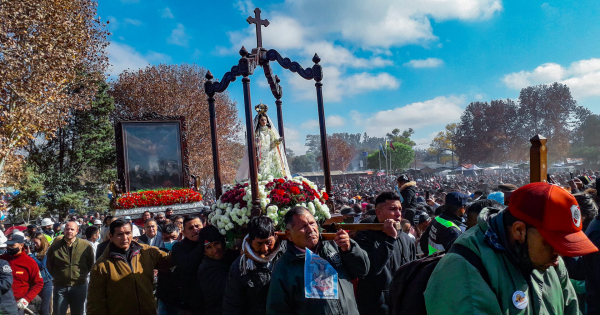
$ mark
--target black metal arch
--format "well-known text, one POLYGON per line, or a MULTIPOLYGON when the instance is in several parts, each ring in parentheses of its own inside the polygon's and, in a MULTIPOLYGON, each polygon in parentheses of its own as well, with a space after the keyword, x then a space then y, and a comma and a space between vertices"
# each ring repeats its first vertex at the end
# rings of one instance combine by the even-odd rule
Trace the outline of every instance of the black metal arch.
POLYGON ((254 138, 254 130, 252 118, 252 105, 250 91, 250 78, 257 66, 261 66, 276 101, 279 133, 283 137, 284 131, 281 100, 283 93, 279 77, 273 74, 270 62, 277 61, 281 67, 299 75, 306 80, 315 80, 316 91, 320 128, 321 144, 326 191, 331 195, 331 186, 330 167, 327 146, 327 137, 323 102, 322 83, 323 76, 322 67, 318 62, 322 61, 316 53, 312 59, 314 66, 305 69, 298 63, 286 57, 282 57, 280 53, 273 49, 267 51, 262 45, 262 40, 260 31, 260 25, 266 26, 269 24, 268 20, 260 20, 260 9, 255 9, 256 18, 249 17, 248 23, 257 24, 257 46, 250 54, 243 46, 239 53, 241 57, 237 65, 233 66, 230 71, 225 73, 220 81, 213 81, 214 77, 209 70, 206 75, 205 90, 208 97, 211 132, 216 197, 219 198, 222 194, 222 188, 217 133, 214 95, 225 91, 232 82, 236 81, 238 76, 243 76, 242 80, 244 95, 244 103, 247 134, 247 140, 252 198, 252 216, 260 215, 261 210, 258 189, 257 165, 254 138))

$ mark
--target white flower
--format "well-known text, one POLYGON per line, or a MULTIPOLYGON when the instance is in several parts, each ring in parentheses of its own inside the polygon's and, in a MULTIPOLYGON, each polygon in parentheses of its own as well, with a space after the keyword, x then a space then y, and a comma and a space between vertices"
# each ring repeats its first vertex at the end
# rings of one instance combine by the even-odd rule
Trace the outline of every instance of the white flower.
POLYGON ((234 227, 235 226, 231 223, 229 223, 226 225, 226 229, 229 230, 233 229, 234 227))
MULTIPOLYGON (((211 208, 213 210, 215 210, 217 206, 216 203, 212 205, 211 208)), ((219 202, 218 200, 217 202, 219 202)))
POLYGON ((225 235, 227 234, 227 231, 224 229, 220 229, 220 234, 225 235))
POLYGON ((221 209, 217 209, 219 210, 216 210, 216 214, 217 216, 221 216, 223 213, 221 209))
POLYGON ((220 228, 222 228, 226 225, 222 222, 220 220, 217 224, 217 226, 220 228))

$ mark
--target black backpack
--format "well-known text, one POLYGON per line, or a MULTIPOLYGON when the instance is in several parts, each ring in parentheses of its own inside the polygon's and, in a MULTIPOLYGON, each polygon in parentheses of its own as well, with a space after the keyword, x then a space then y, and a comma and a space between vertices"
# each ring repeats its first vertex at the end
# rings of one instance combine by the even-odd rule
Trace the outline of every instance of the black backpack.
MULTIPOLYGON (((395 274, 390 286, 389 315, 402 315, 406 314, 423 315, 427 314, 425 303, 424 294, 430 277, 437 264, 445 254, 444 252, 437 252, 432 255, 408 263, 400 267, 395 274)), ((471 249, 459 244, 453 244, 448 252, 458 254, 462 256, 472 265, 477 269, 488 285, 490 284, 489 276, 480 258, 471 249)))

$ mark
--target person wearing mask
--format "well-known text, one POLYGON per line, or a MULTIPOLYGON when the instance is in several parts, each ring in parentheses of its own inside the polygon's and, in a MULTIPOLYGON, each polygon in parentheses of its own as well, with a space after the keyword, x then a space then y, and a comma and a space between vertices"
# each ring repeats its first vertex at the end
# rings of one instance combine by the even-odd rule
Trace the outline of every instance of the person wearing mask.
POLYGON ((266 315, 267 296, 269 289, 272 271, 275 264, 285 251, 284 242, 278 240, 272 219, 265 216, 253 217, 248 224, 248 234, 244 239, 242 246, 242 253, 232 265, 229 271, 229 278, 226 286, 223 304, 223 315, 266 315))
POLYGON ((109 315, 132 314, 144 315, 157 314, 153 291, 154 270, 168 269, 172 267, 172 262, 169 254, 154 247, 133 242, 132 224, 119 219, 111 223, 109 235, 111 242, 107 249, 93 266, 90 278, 87 308, 87 315, 109 315))
POLYGON ((91 245, 93 250, 94 256, 95 259, 97 251, 97 250, 99 243, 100 234, 100 230, 95 226, 89 226, 86 230, 85 234, 86 238, 86 239, 91 245))
POLYGON ((184 238, 173 245, 172 254, 176 267, 175 272, 178 277, 181 291, 180 296, 182 302, 180 311, 182 315, 186 315, 203 314, 205 309, 205 303, 199 280, 197 276, 197 272, 204 256, 204 247, 199 245, 199 234, 203 227, 202 223, 199 217, 195 216, 189 216, 183 222, 183 234, 184 238))
POLYGON ((8 262, 12 271, 13 281, 12 288, 14 296, 20 315, 24 314, 24 310, 39 293, 42 289, 44 284, 37 264, 34 259, 27 255, 24 251, 24 247, 25 239, 23 235, 13 233, 8 236, 6 254, 0 255, 0 259, 8 262))
POLYGON ((45 236, 49 244, 51 244, 54 238, 53 224, 54 224, 51 218, 44 218, 41 223, 42 231, 42 232, 45 236))
POLYGON ((477 225, 469 230, 454 243, 453 247, 470 251, 480 259, 480 268, 476 267, 461 254, 452 252, 446 253, 436 266, 429 279, 424 295, 427 313, 431 315, 442 314, 558 314, 579 315, 577 299, 567 271, 561 256, 573 257, 594 253, 599 251, 582 231, 581 211, 574 197, 560 187, 541 182, 537 182, 522 187, 512 192, 508 207, 498 213, 492 213, 487 209, 482 210, 477 225))
POLYGON ((309 210, 301 206, 296 206, 288 211, 285 215, 284 220, 288 242, 287 250, 275 265, 272 275, 267 301, 267 315, 283 314, 316 315, 358 315, 352 280, 366 276, 369 270, 369 259, 367 253, 355 242, 349 238, 348 233, 342 230, 338 231, 334 241, 327 241, 322 239, 319 232, 318 224, 309 210), (306 255, 310 255, 318 270, 310 270, 313 279, 318 279, 318 282, 305 283, 305 261, 306 255), (337 279, 337 294, 331 290, 327 290, 329 299, 320 298, 321 285, 337 279), (306 298, 306 291, 310 292, 312 297, 318 298, 306 298))
POLYGON ((40 315, 50 315, 50 303, 52 298, 53 286, 53 279, 47 269, 47 252, 50 246, 45 236, 42 233, 38 232, 30 239, 34 246, 33 252, 28 253, 36 262, 40 271, 40 273, 43 279, 43 288, 38 294, 41 300, 41 304, 38 310, 40 315))
MULTIPOLYGON (((179 296, 179 285, 178 278, 174 271, 174 268, 158 271, 156 290, 156 297, 158 301, 158 315, 179 315, 179 310, 180 299, 179 296)), ((165 225, 162 235, 162 239, 165 247, 159 249, 168 253, 172 250, 173 245, 177 242, 176 240, 179 235, 179 228, 173 223, 165 225)))
POLYGON ((206 315, 219 315, 223 314, 223 298, 231 265, 235 259, 240 255, 234 251, 226 249, 225 237, 219 231, 217 227, 213 226, 207 226, 202 229, 199 236, 200 244, 204 249, 204 257, 198 269, 197 276, 205 299, 206 315))
POLYGON ((453 243, 464 231, 460 228, 462 221, 465 214, 465 210, 469 196, 459 192, 451 192, 446 195, 444 207, 442 214, 436 217, 424 233, 421 240, 421 248, 425 254, 430 255, 438 251, 447 251, 453 243))
POLYGON ((173 246, 177 241, 177 239, 180 233, 179 229, 175 224, 171 223, 165 225, 163 231, 162 235, 162 239, 164 246, 159 248, 165 248, 169 251, 171 251, 173 246))
POLYGON ((150 246, 154 246, 160 248, 164 247, 164 243, 163 243, 161 234, 158 230, 158 225, 156 219, 147 219, 144 226, 145 234, 140 237, 140 241, 150 246))
POLYGON ((79 227, 75 221, 70 221, 65 224, 64 237, 54 242, 50 247, 47 254, 47 267, 54 280, 53 305, 53 315, 66 315, 68 307, 71 315, 80 315, 84 313, 85 300, 87 295, 87 278, 94 262, 94 252, 90 243, 77 237, 79 231, 79 227))
POLYGON ((376 199, 376 218, 374 223, 384 223, 384 229, 379 231, 371 230, 364 230, 357 233, 355 240, 360 247, 367 252, 370 263, 369 274, 363 279, 359 279, 357 289, 357 302, 359 313, 364 314, 387 314, 389 296, 388 296, 390 284, 398 268, 404 264, 416 259, 416 250, 414 241, 401 229, 397 230, 395 225, 400 223, 402 209, 399 195, 390 191, 381 193, 376 199))
POLYGON ((12 271, 10 266, 7 261, 0 259, 0 314, 7 315, 17 315, 19 312, 14 296, 12 289, 13 280, 12 271))

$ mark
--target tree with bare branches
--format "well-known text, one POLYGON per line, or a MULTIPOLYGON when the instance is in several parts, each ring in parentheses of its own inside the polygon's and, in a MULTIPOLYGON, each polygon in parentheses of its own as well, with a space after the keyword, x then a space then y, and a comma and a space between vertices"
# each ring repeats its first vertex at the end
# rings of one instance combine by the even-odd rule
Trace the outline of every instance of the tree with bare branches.
MULTIPOLYGON (((155 112, 161 115, 172 116, 185 116, 188 132, 187 143, 189 151, 190 173, 197 175, 201 186, 209 187, 214 184, 212 157, 211 138, 207 97, 204 91, 206 69, 194 64, 170 65, 161 64, 134 71, 127 70, 120 74, 118 80, 112 85, 111 94, 115 99, 116 116, 136 116, 149 112, 155 112)), ((215 94, 215 103, 219 144, 221 169, 224 183, 232 182, 244 151, 244 146, 241 140, 242 130, 235 101, 231 99, 227 93, 215 94)))
POLYGON ((102 81, 109 61, 104 50, 108 44, 106 24, 96 17, 96 0, 60 0, 50 1, 28 0, 8 0, 0 2, 0 83, 0 181, 6 172, 8 163, 13 164, 21 158, 14 154, 16 150, 26 145, 28 141, 39 135, 51 138, 59 127, 65 125, 65 120, 73 109, 88 109, 97 91, 97 82, 102 81))

